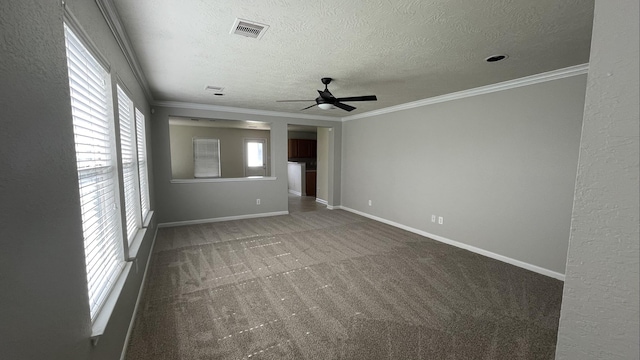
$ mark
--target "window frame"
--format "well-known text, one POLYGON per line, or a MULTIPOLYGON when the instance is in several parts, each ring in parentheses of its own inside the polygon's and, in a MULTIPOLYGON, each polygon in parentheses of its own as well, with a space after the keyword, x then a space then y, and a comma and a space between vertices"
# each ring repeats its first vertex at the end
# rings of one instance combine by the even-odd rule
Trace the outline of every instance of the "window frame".
POLYGON ((268 153, 269 145, 269 140, 265 137, 261 138, 257 137, 244 137, 243 140, 243 172, 245 177, 255 178, 258 177, 267 177, 270 172, 270 166, 268 153), (249 151, 248 147, 247 147, 249 143, 262 143, 262 166, 249 166, 249 151), (263 169, 265 175, 252 175, 248 173, 250 168, 257 168, 259 167, 263 169))
POLYGON ((150 218, 152 214, 150 200, 147 147, 146 136, 146 119, 142 111, 135 107, 134 115, 135 119, 136 141, 136 145, 138 153, 138 171, 139 173, 138 180, 140 199, 140 205, 142 224, 143 228, 149 227, 150 218))
POLYGON ((221 168, 220 139, 215 138, 197 137, 193 137, 192 140, 193 148, 194 170, 194 179, 203 179, 222 178, 221 168), (198 147, 199 149, 198 143, 202 142, 203 148, 206 144, 206 142, 215 142, 216 149, 214 154, 218 159, 208 160, 203 159, 204 153, 199 156, 198 147), (208 162, 211 161, 215 164, 210 167, 206 166, 206 162, 208 162), (215 169, 215 165, 217 162, 217 169, 215 169), (214 175, 207 175, 212 174, 214 175))
POLYGON ((143 221, 141 207, 140 189, 137 148, 137 138, 135 118, 135 107, 124 86, 119 83, 116 86, 116 97, 115 101, 118 108, 117 115, 117 120, 119 127, 120 163, 122 167, 122 189, 121 194, 124 200, 124 208, 123 217, 125 245, 127 249, 127 257, 132 258, 129 249, 138 233, 143 227, 142 225, 143 221))
MULTIPOLYGON (((97 55, 93 44, 85 42, 86 37, 78 26, 65 17, 64 26, 65 45, 73 127, 81 211, 87 276, 89 308, 91 323, 95 324, 117 283, 123 278, 123 273, 127 267, 121 235, 122 229, 120 203, 118 163, 114 112, 111 102, 113 98, 109 68, 103 65, 104 58, 97 55), (85 71, 92 70, 82 69, 82 65, 93 68, 93 76, 98 76, 102 83, 96 82, 82 86, 78 77, 85 71), (83 183, 92 179, 100 185, 100 190, 83 193, 86 187, 83 183), (90 168, 80 163, 85 162, 90 165, 93 160, 95 173, 109 175, 104 178, 99 176, 90 177, 90 168), (96 159, 100 157, 98 153, 106 156, 101 166, 96 159), (86 134, 86 144, 81 144, 82 132, 86 134), (94 235, 99 238, 94 246, 92 239, 94 235), (102 114, 97 107, 99 101, 103 110, 102 114), (87 92, 85 101, 79 97, 87 92), (95 197, 87 199, 87 194, 95 197)), ((91 77, 85 72, 85 81, 91 77)))

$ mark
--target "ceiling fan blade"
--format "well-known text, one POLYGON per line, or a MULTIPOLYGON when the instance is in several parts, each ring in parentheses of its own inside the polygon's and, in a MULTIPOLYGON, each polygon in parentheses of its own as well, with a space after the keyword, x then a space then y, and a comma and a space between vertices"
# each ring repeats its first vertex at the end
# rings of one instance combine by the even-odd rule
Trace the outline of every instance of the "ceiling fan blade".
POLYGON ((313 99, 311 100, 278 100, 275 102, 301 102, 316 101, 313 99))
POLYGON ((307 107, 300 110, 301 111, 308 109, 312 107, 317 106, 317 104, 313 104, 313 105, 307 107))
POLYGON ((374 95, 368 95, 366 96, 360 96, 350 97, 338 98, 335 100, 340 101, 348 102, 357 101, 377 101, 377 97, 374 95))
POLYGON ((357 108, 354 107, 346 104, 344 104, 339 102, 335 102, 333 105, 337 107, 347 111, 349 112, 357 108))
POLYGON ((318 92, 320 95, 320 97, 326 100, 331 100, 336 98, 327 90, 323 90, 325 91, 318 90, 318 92))

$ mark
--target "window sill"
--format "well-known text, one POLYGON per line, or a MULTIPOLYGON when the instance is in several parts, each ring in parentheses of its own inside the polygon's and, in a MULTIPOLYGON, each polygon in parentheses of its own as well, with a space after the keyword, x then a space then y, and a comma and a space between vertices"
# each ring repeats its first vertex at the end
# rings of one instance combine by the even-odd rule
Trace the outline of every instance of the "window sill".
POLYGON ((213 183, 230 182, 265 181, 270 181, 277 180, 277 177, 264 177, 261 176, 257 177, 233 178, 213 178, 191 179, 173 179, 169 182, 176 184, 201 183, 213 183))
POLYGON ((154 213, 153 211, 149 211, 143 223, 143 227, 138 230, 134 238, 128 247, 128 253, 126 259, 127 262, 135 261, 137 257, 138 252, 146 234, 147 230, 152 218, 154 213))
POLYGON ((143 241, 146 233, 147 228, 143 228, 139 229, 131 243, 128 248, 128 252, 127 256, 126 261, 130 262, 135 260, 137 256, 138 252, 143 241))
POLYGON ((103 335, 123 289, 127 278, 131 270, 132 263, 127 261, 114 286, 92 324, 91 343, 96 346, 100 338, 103 335))
POLYGON ((139 229, 129 247, 128 254, 124 267, 106 300, 92 324, 91 343, 96 346, 101 335, 103 335, 112 314, 123 289, 129 274, 135 263, 137 270, 136 258, 154 214, 154 212, 150 211, 144 221, 143 228, 139 229))
POLYGON ((154 212, 155 211, 151 210, 147 213, 147 215, 143 222, 143 228, 148 228, 151 222, 151 220, 154 214, 154 212))

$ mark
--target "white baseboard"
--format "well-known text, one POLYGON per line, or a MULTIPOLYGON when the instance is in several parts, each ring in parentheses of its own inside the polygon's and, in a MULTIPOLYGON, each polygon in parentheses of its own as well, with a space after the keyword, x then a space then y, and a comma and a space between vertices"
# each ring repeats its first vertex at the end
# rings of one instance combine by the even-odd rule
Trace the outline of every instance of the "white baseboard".
POLYGON ((531 264, 502 255, 463 243, 417 229, 392 221, 353 209, 343 206, 337 206, 333 209, 342 209, 380 222, 409 231, 413 233, 457 247, 497 260, 522 268, 547 276, 563 281, 565 280, 565 275, 554 271, 531 264))
POLYGON ((158 228, 168 227, 181 226, 201 224, 218 222, 236 220, 265 217, 284 215, 288 215, 290 213, 287 211, 277 211, 279 212, 274 212, 251 214, 213 218, 203 219, 182 221, 162 223, 158 224, 158 228))
POLYGON ((328 205, 328 202, 327 201, 316 197, 316 200, 315 201, 319 203, 324 205, 328 205))
POLYGON ((124 360, 126 358, 126 354, 131 335, 137 314, 137 313, 144 289, 146 285, 148 270, 155 245, 157 234, 158 228, 157 226, 152 242, 144 272, 139 291, 137 297, 133 312, 125 339, 124 345, 121 354, 120 360, 124 360))
POLYGON ((302 196, 302 193, 291 189, 288 189, 288 193, 290 193, 297 196, 302 196))

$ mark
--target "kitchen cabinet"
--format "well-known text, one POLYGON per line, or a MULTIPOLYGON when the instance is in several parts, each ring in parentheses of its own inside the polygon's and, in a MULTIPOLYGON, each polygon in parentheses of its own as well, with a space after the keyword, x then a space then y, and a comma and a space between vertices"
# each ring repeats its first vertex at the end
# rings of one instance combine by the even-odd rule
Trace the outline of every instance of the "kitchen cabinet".
POLYGON ((296 158, 298 153, 298 146, 297 139, 289 139, 288 142, 288 159, 296 158))
POLYGON ((310 139, 288 139, 288 159, 297 158, 315 158, 317 154, 317 141, 310 139))
POLYGON ((300 139, 298 141, 298 157, 301 158, 315 158, 316 156, 316 140, 300 139))
POLYGON ((306 188, 306 196, 316 196, 316 171, 306 171, 305 177, 306 183, 305 190, 306 188))

